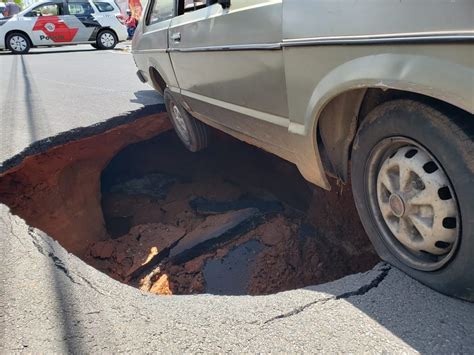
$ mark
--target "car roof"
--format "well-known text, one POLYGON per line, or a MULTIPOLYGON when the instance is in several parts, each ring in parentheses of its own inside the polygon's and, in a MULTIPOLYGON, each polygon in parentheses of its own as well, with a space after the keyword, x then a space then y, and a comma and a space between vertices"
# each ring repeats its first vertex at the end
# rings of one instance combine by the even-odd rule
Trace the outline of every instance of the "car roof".
MULTIPOLYGON (((31 9, 43 4, 49 3, 53 3, 62 4, 63 2, 63 0, 41 0, 43 1, 39 1, 32 4, 19 13, 22 14, 29 12, 31 9)), ((90 0, 64 0, 67 2, 72 2, 70 3, 79 2, 84 2, 84 1, 88 2, 90 0)), ((105 2, 109 2, 111 1, 105 0, 100 0, 105 2)))
MULTIPOLYGON (((55 3, 62 4, 64 0, 43 0, 34 3, 20 12, 19 14, 22 15, 30 11, 31 9, 43 4, 50 3, 55 3)), ((77 2, 88 2, 91 0, 66 0, 64 1, 73 3, 77 2)), ((116 4, 114 0, 98 0, 98 1, 112 4, 116 4)))

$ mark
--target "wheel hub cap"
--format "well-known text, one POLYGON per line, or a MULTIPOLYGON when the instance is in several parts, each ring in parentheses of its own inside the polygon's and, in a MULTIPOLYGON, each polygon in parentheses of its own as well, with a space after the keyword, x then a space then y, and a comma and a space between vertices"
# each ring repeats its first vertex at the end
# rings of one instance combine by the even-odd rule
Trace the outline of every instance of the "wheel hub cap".
POLYGON ((179 135, 186 143, 190 143, 190 136, 183 117, 179 109, 176 104, 172 103, 172 108, 171 113, 174 119, 175 125, 175 127, 179 135))
POLYGON ((392 194, 389 199, 389 204, 392 212, 395 216, 399 218, 403 216, 405 212, 405 204, 404 202, 400 196, 396 194, 392 194))
POLYGON ((112 35, 108 33, 104 33, 101 37, 101 42, 104 46, 108 48, 113 46, 112 45, 114 44, 114 39, 112 35))
POLYGON ((436 257, 444 255, 450 252, 458 238, 460 217, 453 189, 447 176, 440 165, 423 148, 412 145, 399 148, 383 161, 377 176, 377 196, 378 206, 383 220, 396 240, 409 250, 416 253, 426 253, 436 257))
POLYGON ((10 44, 11 48, 17 51, 22 51, 26 49, 27 45, 25 39, 19 36, 13 36, 10 40, 10 44))

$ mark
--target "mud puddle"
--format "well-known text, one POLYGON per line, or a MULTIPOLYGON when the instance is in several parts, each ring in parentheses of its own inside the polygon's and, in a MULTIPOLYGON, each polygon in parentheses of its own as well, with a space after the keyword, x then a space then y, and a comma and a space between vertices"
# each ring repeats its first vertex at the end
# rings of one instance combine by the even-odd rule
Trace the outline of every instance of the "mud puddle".
POLYGON ((211 147, 200 153, 189 153, 181 145, 167 123, 155 119, 110 130, 101 135, 69 143, 25 160, 22 164, 0 176, 0 201, 10 206, 12 212, 21 216, 31 225, 43 230, 88 263, 117 280, 159 295, 206 293, 233 295, 272 293, 326 282, 373 267, 378 261, 357 217, 349 186, 326 192, 307 183, 294 166, 272 155, 223 135, 217 135, 211 147), (158 137, 148 139, 158 132, 158 137))

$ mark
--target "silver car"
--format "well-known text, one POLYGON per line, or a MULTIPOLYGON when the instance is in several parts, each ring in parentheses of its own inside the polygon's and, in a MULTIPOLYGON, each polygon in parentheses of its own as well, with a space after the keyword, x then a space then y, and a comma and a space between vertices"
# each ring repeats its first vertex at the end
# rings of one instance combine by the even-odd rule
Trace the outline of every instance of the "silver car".
POLYGON ((132 49, 140 80, 147 82, 163 94, 170 117, 177 133, 188 149, 196 152, 209 144, 209 125, 294 163, 308 181, 326 189, 330 188, 329 175, 352 185, 355 201, 364 227, 381 257, 423 283, 444 293, 474 301, 474 29, 474 2, 470 0, 410 0, 404 1, 382 0, 210 0, 203 2, 180 0, 150 0, 133 40, 132 49))

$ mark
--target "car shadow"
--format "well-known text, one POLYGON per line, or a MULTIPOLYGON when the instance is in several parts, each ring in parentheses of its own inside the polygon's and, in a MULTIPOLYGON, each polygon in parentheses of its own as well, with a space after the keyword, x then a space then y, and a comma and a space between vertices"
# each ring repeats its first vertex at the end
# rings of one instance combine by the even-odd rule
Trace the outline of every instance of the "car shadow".
POLYGON ((130 102, 145 105, 143 106, 152 105, 163 104, 164 102, 162 95, 155 90, 151 89, 147 90, 142 90, 134 92, 135 98, 131 99, 130 102))
MULTIPOLYGON (((419 283, 394 267, 382 263, 366 273, 366 282, 360 285, 360 279, 365 276, 352 275, 329 284, 310 287, 306 289, 319 292, 330 293, 328 297, 314 301, 314 305, 333 301, 336 306, 348 308, 346 324, 351 327, 357 325, 357 311, 361 312, 383 327, 393 335, 415 350, 422 353, 446 353, 451 352, 472 353, 474 346, 474 304, 443 295, 419 283), (351 279, 357 278, 358 282, 352 290, 335 291, 330 288, 339 288, 346 280, 350 285, 351 279), (345 305, 339 301, 347 301, 350 305, 345 305)), ((361 324, 360 329, 371 329, 371 324, 361 324)), ((318 308, 314 307, 314 321, 318 320, 318 308)), ((343 310, 339 311, 344 314, 343 310)))
MULTIPOLYGON (((88 52, 97 51, 97 50, 91 47, 90 49, 57 49, 53 50, 41 49, 32 49, 28 54, 24 54, 24 55, 29 56, 29 55, 50 54, 56 54, 82 52, 88 52)), ((4 51, 0 51, 0 55, 11 56, 17 55, 7 50, 2 50, 4 51)))

